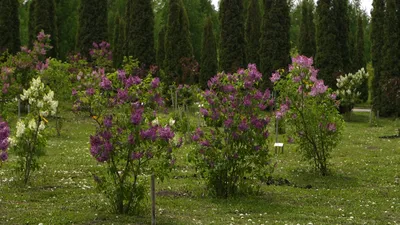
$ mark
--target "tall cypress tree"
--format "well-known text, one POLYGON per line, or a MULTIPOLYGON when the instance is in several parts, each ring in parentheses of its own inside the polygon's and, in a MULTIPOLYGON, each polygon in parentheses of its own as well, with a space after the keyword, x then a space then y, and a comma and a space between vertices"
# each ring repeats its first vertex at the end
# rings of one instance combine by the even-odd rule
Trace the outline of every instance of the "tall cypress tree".
POLYGON ((263 14, 261 27, 260 48, 259 50, 260 64, 259 68, 264 76, 265 76, 264 80, 269 79, 267 78, 271 75, 269 70, 270 66, 268 66, 267 56, 266 53, 269 40, 268 33, 269 35, 269 25, 270 27, 269 21, 270 11, 274 0, 265 0, 263 6, 264 6, 263 10, 263 14))
POLYGON ((371 51, 372 63, 374 70, 374 75, 372 83, 372 93, 373 107, 375 110, 379 110, 381 106, 381 92, 379 82, 381 78, 382 74, 383 67, 384 45, 384 38, 382 37, 382 33, 384 29, 385 13, 385 0, 373 0, 373 8, 371 14, 371 51))
POLYGON ((336 28, 336 39, 337 49, 339 50, 340 58, 342 66, 339 72, 346 73, 350 72, 350 61, 349 42, 348 44, 349 38, 349 12, 348 14, 349 5, 348 0, 332 0, 333 4, 332 10, 333 14, 333 18, 336 28))
POLYGON ((157 50, 156 58, 157 64, 158 66, 163 68, 163 65, 165 57, 165 42, 166 28, 167 27, 163 26, 160 31, 158 35, 158 39, 157 50))
POLYGON ((323 79, 328 86, 334 89, 336 88, 336 77, 340 72, 343 67, 341 58, 341 54, 337 46, 337 38, 336 40, 337 27, 334 22, 333 18, 333 14, 331 9, 332 5, 332 0, 318 0, 317 6, 316 35, 316 53, 315 62, 316 66, 319 70, 319 77, 323 79))
POLYGON ((182 2, 182 0, 169 0, 168 18, 168 22, 166 31, 165 44, 165 54, 164 67, 166 74, 169 78, 166 82, 170 83, 174 81, 178 83, 184 82, 184 78, 182 76, 182 70, 180 60, 184 58, 193 58, 193 48, 191 44, 191 41, 189 29, 189 23, 186 11, 182 2))
POLYGON ((302 16, 300 29, 299 46, 299 53, 306 56, 310 57, 314 57, 315 55, 316 48, 315 31, 314 16, 313 15, 314 5, 313 1, 307 0, 303 0, 301 7, 302 9, 302 16))
POLYGON ((35 37, 42 30, 47 34, 49 34, 51 39, 51 45, 54 47, 49 51, 48 55, 52 57, 57 57, 58 49, 58 33, 56 23, 55 5, 55 1, 53 0, 35 0, 34 3, 35 3, 34 10, 35 20, 34 18, 35 26, 35 37))
POLYGON ((384 75, 383 79, 385 80, 391 77, 396 76, 400 73, 400 65, 399 38, 400 34, 397 15, 396 4, 396 0, 386 0, 385 26, 385 45, 384 68, 384 75))
POLYGON ((259 64, 260 59, 258 51, 259 49, 259 45, 261 34, 261 15, 258 0, 250 0, 247 11, 247 16, 246 20, 245 33, 246 49, 245 47, 246 53, 246 62, 251 63, 259 64))
POLYGON ((126 8, 132 11, 126 13, 127 17, 125 18, 126 24, 126 55, 131 56, 136 59, 138 59, 141 64, 147 67, 155 63, 154 36, 154 18, 152 6, 152 2, 148 0, 128 0, 127 4, 131 4, 131 7, 126 8))
POLYGON ((9 53, 13 54, 19 51, 21 43, 20 38, 20 24, 18 15, 19 1, 17 0, 1 0, 0 3, 0 55, 4 51, 8 50, 9 53))
POLYGON ((392 78, 396 77, 400 78, 400 53, 398 50, 400 46, 400 42, 399 37, 400 36, 399 23, 400 18, 398 18, 397 6, 396 0, 386 0, 385 25, 385 40, 384 51, 385 51, 383 67, 382 72, 379 83, 380 83, 382 94, 380 111, 380 115, 389 116, 399 111, 400 106, 396 106, 396 102, 398 105, 400 100, 392 97, 397 95, 399 90, 399 86, 393 86, 393 82, 392 78))
POLYGON ((213 31, 213 26, 212 21, 210 16, 206 21, 203 32, 202 51, 200 69, 200 77, 199 82, 201 87, 206 88, 207 86, 207 82, 212 76, 216 75, 218 69, 217 54, 215 37, 213 31))
POLYGON ((78 51, 84 56, 89 57, 89 50, 93 48, 93 42, 97 43, 108 40, 107 35, 108 28, 107 21, 107 0, 81 0, 79 8, 79 22, 77 34, 76 49, 78 51))
MULTIPOLYGON (((353 64, 358 71, 360 68, 365 68, 366 66, 365 58, 364 53, 364 33, 363 20, 361 15, 358 15, 357 22, 357 29, 356 36, 355 51, 354 60, 353 64)), ((368 100, 368 80, 365 80, 362 85, 360 89, 361 94, 361 98, 364 102, 368 100)))
POLYGON ((56 15, 57 19, 58 41, 58 58, 62 60, 66 59, 68 55, 74 51, 76 44, 76 39, 78 24, 77 22, 78 18, 78 7, 80 0, 56 0, 56 15))
POLYGON ((114 32, 113 39, 113 43, 112 47, 113 51, 112 50, 113 56, 113 64, 115 68, 119 68, 121 65, 123 61, 124 53, 124 44, 123 44, 125 40, 124 34, 125 26, 124 21, 118 16, 117 15, 115 22, 114 32))
POLYGON ((36 0, 32 0, 29 4, 29 14, 28 29, 28 33, 29 37, 28 38, 28 46, 31 48, 33 46, 33 42, 35 41, 37 33, 36 34, 35 23, 35 10, 36 0))
POLYGON ((220 57, 219 64, 220 70, 227 72, 232 72, 237 71, 238 68, 244 67, 245 61, 245 47, 243 15, 243 5, 242 0, 221 0, 220 5, 220 22, 221 26, 220 49, 220 57))
POLYGON ((267 17, 264 16, 263 23, 263 32, 261 42, 260 51, 261 67, 261 71, 264 75, 264 81, 269 87, 270 85, 269 78, 272 72, 279 69, 286 69, 290 62, 290 26, 289 7, 287 1, 277 0, 273 0, 269 13, 265 12, 263 13, 267 14, 267 17))
POLYGON ((357 22, 356 42, 355 43, 355 52, 354 61, 355 67, 357 70, 361 68, 365 68, 366 65, 364 53, 364 33, 363 20, 361 15, 358 15, 357 22))

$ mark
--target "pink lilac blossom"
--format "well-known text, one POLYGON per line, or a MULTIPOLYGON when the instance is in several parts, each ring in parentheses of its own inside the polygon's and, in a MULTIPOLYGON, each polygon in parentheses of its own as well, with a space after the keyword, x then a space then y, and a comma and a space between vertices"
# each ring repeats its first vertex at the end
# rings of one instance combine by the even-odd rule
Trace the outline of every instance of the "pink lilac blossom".
POLYGON ((140 77, 136 76, 129 76, 128 80, 127 78, 125 82, 125 87, 128 88, 132 87, 131 86, 140 84, 142 81, 142 79, 140 77))
POLYGON ((117 76, 120 81, 125 83, 126 78, 126 74, 124 70, 118 70, 117 75, 117 76))
POLYGON ((90 96, 94 95, 95 91, 93 88, 89 88, 86 90, 86 94, 89 96, 90 96))
POLYGON ((113 118, 110 114, 110 116, 105 116, 104 120, 103 122, 105 127, 107 128, 111 128, 113 123, 112 122, 113 118))
POLYGON ((131 155, 131 159, 134 160, 138 160, 142 158, 144 154, 142 153, 144 152, 133 152, 131 155))
POLYGON ((225 127, 230 128, 233 123, 233 120, 230 118, 228 118, 224 123, 225 127))
POLYGON ((157 77, 153 79, 151 83, 152 88, 154 89, 158 87, 160 82, 160 79, 157 77))
POLYGON ((311 90, 310 95, 313 96, 314 96, 325 93, 327 91, 328 87, 329 86, 324 85, 324 84, 323 80, 317 80, 311 90))
POLYGON ((292 58, 292 63, 294 64, 298 64, 299 66, 308 68, 312 67, 313 62, 313 58, 311 58, 313 57, 309 58, 305 56, 302 55, 298 56, 294 58, 292 58))
POLYGON ((101 79, 100 87, 105 90, 111 90, 112 88, 112 84, 111 80, 109 80, 106 76, 102 76, 102 81, 101 79))
POLYGON ((131 114, 131 123, 135 125, 139 125, 142 121, 142 115, 144 111, 144 109, 142 108, 137 108, 133 110, 131 114))
POLYGON ((239 127, 238 125, 239 130, 244 131, 248 130, 249 127, 246 120, 244 118, 239 125, 239 127))
POLYGON ((336 130, 336 124, 332 123, 328 123, 327 126, 328 131, 333 132, 337 131, 336 130))
POLYGON ((208 110, 204 108, 200 108, 200 112, 203 116, 207 117, 209 114, 208 110))
POLYGON ((158 130, 157 126, 153 126, 155 127, 151 127, 146 130, 144 130, 140 131, 140 135, 142 139, 154 141, 157 139, 157 130, 158 130))
POLYGON ((167 127, 165 127, 159 128, 158 133, 159 131, 159 137, 163 140, 167 141, 171 139, 175 136, 174 133, 168 125, 167 127))
POLYGON ((128 94, 128 90, 124 89, 118 89, 117 93, 117 97, 119 101, 119 103, 123 103, 127 101, 129 97, 128 94))
POLYGON ((275 83, 276 82, 279 80, 280 80, 280 73, 278 72, 276 72, 272 74, 271 79, 270 77, 271 82, 275 83))

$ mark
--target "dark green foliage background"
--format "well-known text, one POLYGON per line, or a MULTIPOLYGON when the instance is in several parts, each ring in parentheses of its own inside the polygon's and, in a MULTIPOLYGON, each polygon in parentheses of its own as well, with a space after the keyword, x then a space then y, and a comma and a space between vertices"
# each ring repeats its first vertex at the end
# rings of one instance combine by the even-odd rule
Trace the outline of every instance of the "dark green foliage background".
POLYGON ((77 35, 76 42, 76 51, 80 52, 83 56, 89 57, 89 51, 93 46, 93 42, 99 43, 103 41, 108 41, 107 11, 107 0, 81 0, 79 8, 79 14, 77 35))
POLYGON ((19 51, 21 43, 20 38, 20 25, 18 15, 18 10, 19 4, 18 0, 1 0, 0 3, 0 54, 8 49, 8 52, 13 54, 19 51))

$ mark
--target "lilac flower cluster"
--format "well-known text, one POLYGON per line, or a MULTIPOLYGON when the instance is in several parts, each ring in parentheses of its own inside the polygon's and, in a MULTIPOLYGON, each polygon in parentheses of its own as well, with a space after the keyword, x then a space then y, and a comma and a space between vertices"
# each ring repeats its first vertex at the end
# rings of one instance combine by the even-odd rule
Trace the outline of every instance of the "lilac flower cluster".
POLYGON ((15 55, 11 56, 10 64, 4 66, 0 68, 0 75, 2 83, 0 87, 3 94, 9 94, 10 88, 15 86, 16 89, 21 89, 17 86, 22 85, 15 82, 15 74, 22 73, 27 73, 27 71, 42 71, 47 69, 49 65, 49 60, 46 56, 47 52, 53 47, 49 45, 50 41, 50 36, 41 31, 37 36, 37 41, 35 41, 32 49, 28 49, 27 47, 21 47, 21 51, 15 55))
MULTIPOLYGON (((245 145, 241 144, 242 147, 248 144, 250 149, 255 149, 253 146, 260 146, 256 149, 267 149, 264 145, 266 139, 269 135, 267 127, 271 119, 263 112, 266 108, 272 105, 274 101, 271 97, 271 92, 267 89, 262 91, 257 88, 258 83, 262 80, 262 74, 259 72, 254 64, 249 64, 247 69, 239 69, 237 73, 231 74, 220 73, 213 77, 208 82, 208 90, 204 91, 203 96, 205 101, 200 108, 200 113, 204 118, 208 124, 218 130, 221 125, 225 129, 223 140, 228 140, 239 143, 248 138, 252 139, 251 143, 247 141, 245 145)), ((219 145, 219 137, 215 135, 218 131, 211 129, 206 135, 201 129, 197 129, 192 136, 192 141, 197 142, 201 148, 200 152, 208 161, 210 166, 215 164, 216 160, 213 151, 207 151, 204 149, 209 148, 213 149, 214 144, 219 145)), ((237 149, 235 154, 242 154, 243 149, 237 149)), ((233 154, 228 157, 234 159, 233 154)))
POLYGON ((92 156, 96 158, 96 160, 100 162, 104 162, 108 161, 113 150, 113 146, 111 142, 111 138, 113 137, 112 133, 109 131, 102 131, 104 132, 100 132, 93 136, 90 136, 90 146, 91 144, 90 152, 92 156))
POLYGON ((150 140, 154 142, 155 141, 159 138, 161 140, 167 141, 167 142, 172 139, 175 135, 174 133, 169 126, 163 127, 156 125, 157 126, 152 126, 147 129, 143 130, 140 131, 140 137, 144 140, 150 140))
MULTIPOLYGON (((289 67, 290 76, 292 82, 296 85, 298 94, 299 94, 305 97, 310 97, 323 96, 327 92, 328 88, 324 83, 324 81, 317 78, 318 70, 313 67, 313 59, 301 55, 292 59, 292 63, 289 67)), ((280 105, 280 109, 276 111, 276 118, 280 119, 289 111, 290 103, 287 98, 286 101, 280 105)), ((280 79, 280 75, 278 71, 273 73, 271 78, 270 78, 272 82, 277 83, 280 79)), ((330 95, 330 98, 336 99, 336 95, 330 95)))
POLYGON ((112 59, 112 53, 110 50, 110 44, 104 41, 103 40, 100 44, 93 42, 93 49, 90 50, 89 54, 90 54, 92 58, 96 59, 101 58, 105 58, 109 60, 110 62, 112 59))
POLYGON ((9 146, 9 141, 10 129, 7 123, 0 118, 0 161, 5 161, 8 159, 8 155, 7 150, 9 146))
POLYGON ((205 91, 203 96, 207 102, 207 107, 201 107, 200 112, 206 120, 209 118, 217 123, 222 123, 226 129, 236 130, 238 134, 245 132, 251 127, 260 130, 264 129, 268 123, 269 119, 267 118, 258 118, 260 113, 273 103, 269 88, 263 92, 255 87, 261 81, 262 76, 254 64, 249 64, 247 70, 239 69, 237 73, 233 74, 227 74, 221 73, 209 80, 208 85, 210 89, 205 91), (254 122, 256 121, 264 121, 262 122, 254 122))

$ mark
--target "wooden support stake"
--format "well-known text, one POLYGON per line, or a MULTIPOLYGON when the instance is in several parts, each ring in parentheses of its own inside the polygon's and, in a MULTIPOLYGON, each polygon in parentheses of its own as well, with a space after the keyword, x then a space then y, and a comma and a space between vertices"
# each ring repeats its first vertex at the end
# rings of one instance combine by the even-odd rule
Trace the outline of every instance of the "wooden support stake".
POLYGON ((154 225, 156 225, 156 211, 155 194, 155 179, 154 172, 151 176, 151 192, 152 208, 152 220, 151 224, 154 225))

